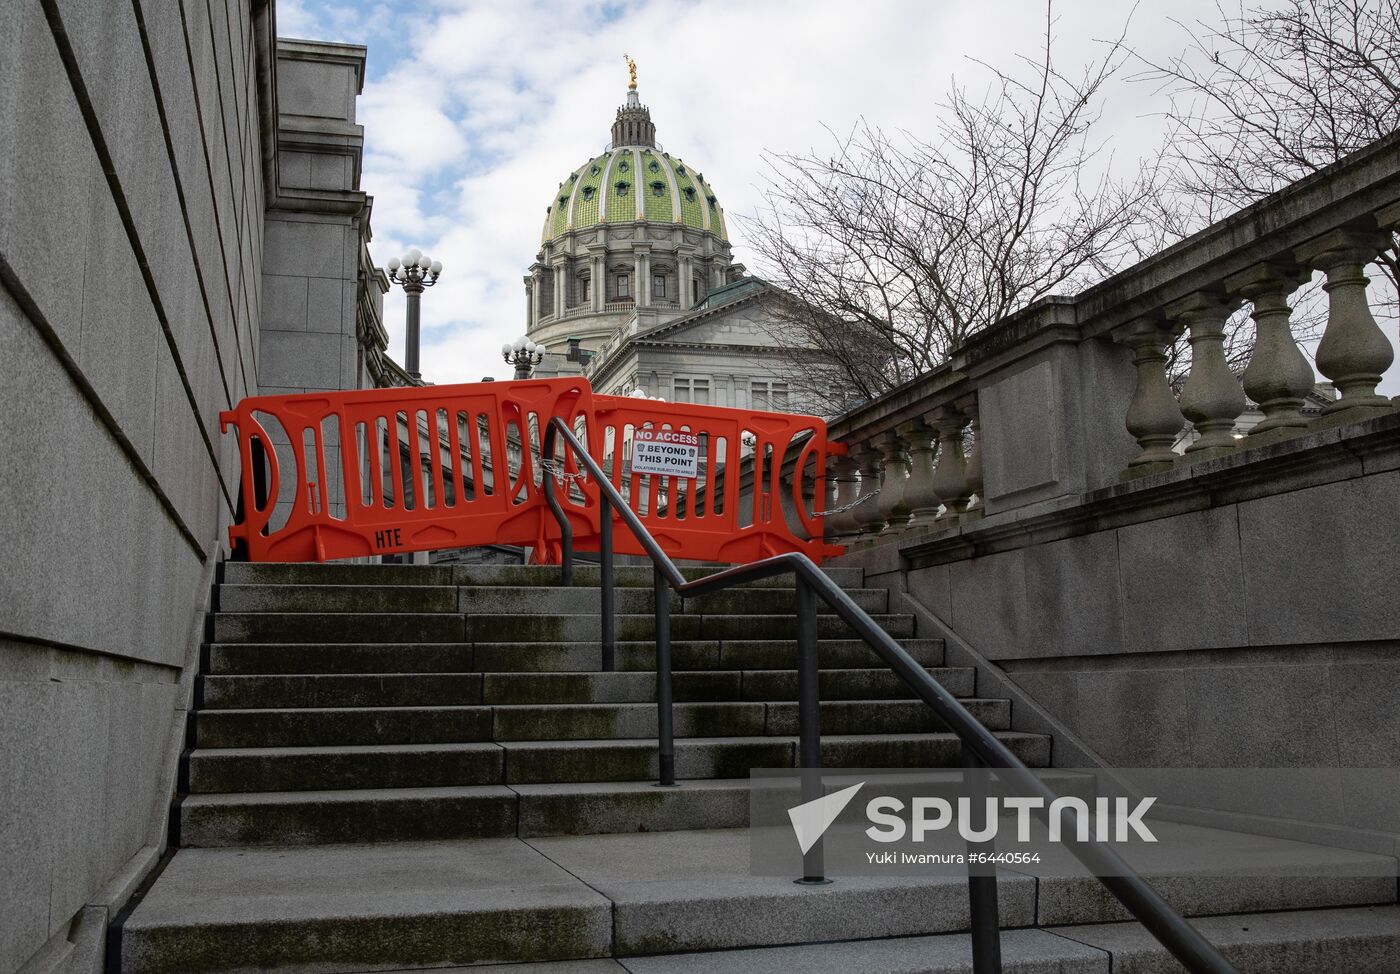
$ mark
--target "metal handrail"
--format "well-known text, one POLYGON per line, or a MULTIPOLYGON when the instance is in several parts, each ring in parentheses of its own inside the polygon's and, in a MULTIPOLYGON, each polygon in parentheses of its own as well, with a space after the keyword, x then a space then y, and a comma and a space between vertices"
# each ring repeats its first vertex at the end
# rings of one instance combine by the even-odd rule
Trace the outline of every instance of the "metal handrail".
MULTIPOLYGON (((654 565, 659 763, 661 785, 674 785, 674 766, 668 585, 683 599, 722 591, 736 585, 793 573, 795 581, 798 654, 799 761, 804 802, 820 796, 820 756, 816 598, 820 597, 891 668, 961 741, 965 764, 995 769, 1016 787, 1044 800, 1036 815, 1048 824, 1050 806, 1057 796, 806 555, 790 552, 687 581, 567 424, 557 416, 545 428, 542 455, 553 458, 558 435, 599 487, 603 655, 607 669, 615 651, 612 564, 612 513, 613 509, 644 549, 654 565)), ((1072 853, 1127 910, 1192 974, 1239 974, 1233 966, 1109 846, 1091 839, 1080 841, 1076 812, 1061 806, 1061 835, 1072 853)), ((974 974, 996 974, 1001 971, 995 875, 969 869, 974 974)), ((555 490, 554 477, 544 477, 544 494, 561 530, 563 585, 572 584, 572 530, 555 490)), ((820 840, 804 857, 804 883, 825 883, 820 840)))

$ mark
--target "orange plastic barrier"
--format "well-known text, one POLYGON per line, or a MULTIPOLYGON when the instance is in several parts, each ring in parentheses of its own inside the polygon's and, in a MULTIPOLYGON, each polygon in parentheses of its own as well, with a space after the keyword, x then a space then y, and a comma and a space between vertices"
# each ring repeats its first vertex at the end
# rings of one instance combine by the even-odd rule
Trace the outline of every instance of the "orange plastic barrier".
MULTIPOLYGON (((670 556, 692 560, 745 562, 784 552, 802 551, 817 561, 844 550, 821 541, 826 459, 846 448, 827 441, 825 424, 815 417, 597 395, 581 377, 247 398, 220 416, 222 429, 236 428, 242 464, 241 520, 229 529, 230 542, 252 561, 312 561, 493 544, 528 545, 537 561, 557 561, 559 530, 541 490, 543 476, 556 476, 577 550, 598 550, 599 493, 563 453, 540 461, 542 430, 555 415, 569 422, 670 556)), ((627 530, 614 530, 616 552, 643 554, 627 530)))
MULTIPOLYGON (((845 549, 822 542, 821 514, 825 497, 825 470, 828 455, 845 453, 844 445, 827 442, 825 423, 817 417, 634 398, 596 395, 588 442, 590 451, 666 552, 674 558, 739 563, 788 552, 802 552, 818 562, 845 549), (644 462, 649 450, 638 451, 637 440, 655 443, 657 436, 677 440, 656 450, 660 456, 669 445, 679 464, 694 458, 694 474, 668 475, 636 470, 639 453, 646 471, 655 467, 644 462), (784 464, 795 452, 795 461, 787 468, 790 484, 783 486, 784 464)), ((644 551, 627 530, 614 531, 615 551, 643 555, 644 551)), ((583 550, 596 549, 597 537, 579 536, 574 543, 583 550)))
MULTIPOLYGON (((242 464, 242 520, 228 529, 231 543, 254 561, 311 561, 491 544, 527 545, 543 558, 559 530, 540 490, 540 432, 552 416, 588 416, 592 393, 585 380, 568 378, 252 397, 220 415, 221 430, 237 427, 242 464), (267 469, 267 483, 259 484, 259 466, 267 469)), ((597 534, 597 507, 569 512, 576 533, 597 534)))

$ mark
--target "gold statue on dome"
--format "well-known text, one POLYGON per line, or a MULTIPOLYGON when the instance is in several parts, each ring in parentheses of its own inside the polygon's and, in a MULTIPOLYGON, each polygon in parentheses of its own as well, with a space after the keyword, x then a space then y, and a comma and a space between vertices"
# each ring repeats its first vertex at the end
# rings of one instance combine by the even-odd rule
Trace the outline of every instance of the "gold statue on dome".
POLYGON ((637 90, 637 66, 635 61, 628 55, 624 52, 624 59, 628 65, 629 73, 629 90, 637 90))

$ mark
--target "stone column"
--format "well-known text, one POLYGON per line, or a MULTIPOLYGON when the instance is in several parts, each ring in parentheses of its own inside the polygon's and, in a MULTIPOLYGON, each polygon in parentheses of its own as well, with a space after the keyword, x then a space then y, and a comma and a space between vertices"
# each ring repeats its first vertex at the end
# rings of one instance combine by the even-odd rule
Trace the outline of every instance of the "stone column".
POLYGON ((526 276, 524 280, 527 303, 526 328, 527 333, 535 328, 537 321, 537 306, 534 276, 526 276))
POLYGON ((1125 418, 1126 427, 1143 451, 1129 463, 1125 476, 1137 476, 1171 468, 1177 458, 1171 448, 1186 423, 1166 376, 1166 348, 1174 337, 1171 330, 1150 319, 1137 319, 1115 334, 1115 340, 1132 350, 1136 369, 1135 387, 1125 418))
POLYGON ((860 496, 868 499, 864 500, 853 509, 854 520, 862 536, 866 537, 878 534, 885 524, 879 509, 879 499, 876 493, 880 488, 880 481, 883 465, 883 454, 872 444, 867 443, 860 446, 856 451, 856 459, 859 466, 860 478, 860 496))
POLYGON ((967 418, 951 406, 940 407, 933 419, 933 425, 938 434, 939 450, 933 480, 934 490, 945 506, 944 512, 938 519, 940 523, 950 526, 957 523, 968 505, 970 493, 968 487, 966 458, 963 447, 963 432, 967 424, 967 418))
POLYGON ((936 431, 920 418, 901 425, 898 429, 901 436, 908 446, 909 474, 903 486, 903 502, 910 515, 909 528, 930 527, 942 505, 934 488, 934 459, 937 437, 936 431))
POLYGON ((1362 419, 1390 409, 1391 401, 1375 391, 1383 375, 1393 362, 1394 354, 1389 341, 1371 313, 1366 296, 1368 280, 1362 268, 1393 240, 1389 234, 1344 229, 1333 231, 1300 249, 1298 257, 1306 265, 1323 271, 1328 276, 1324 286, 1329 298, 1328 320, 1323 337, 1317 348, 1315 359, 1319 371, 1335 383, 1342 396, 1323 411, 1330 414, 1353 409, 1361 411, 1348 414, 1347 420, 1362 419))
POLYGON ((634 250, 633 255, 634 270, 633 268, 632 296, 635 306, 640 308, 645 306, 646 299, 643 284, 644 265, 645 255, 641 250, 634 250))
POLYGON ((880 445, 882 455, 881 492, 877 500, 877 510, 885 525, 883 531, 887 534, 896 534, 903 530, 910 520, 909 510, 904 501, 904 491, 909 472, 906 445, 897 432, 890 431, 883 436, 880 445))
POLYGON ((1244 394, 1238 381, 1228 368, 1223 347, 1224 327, 1230 308, 1216 296, 1203 292, 1196 292, 1169 305, 1165 310, 1168 317, 1187 326, 1192 353, 1192 365, 1181 392, 1181 413, 1194 424, 1198 439, 1187 448, 1187 454, 1203 458, 1223 455, 1235 449, 1237 444, 1233 432, 1236 421, 1246 406, 1244 394))
POLYGON ((1285 437, 1307 425, 1307 419, 1301 415, 1300 409, 1315 380, 1313 369, 1295 342, 1291 330, 1288 296, 1311 276, 1295 267, 1261 264, 1226 279, 1226 288, 1253 302, 1252 316, 1256 324, 1255 346, 1242 378, 1245 393, 1265 413, 1265 418, 1248 432, 1247 445, 1254 445, 1285 437))
POLYGON ((601 312, 606 301, 607 277, 605 258, 604 254, 593 254, 592 259, 592 275, 590 287, 591 297, 591 308, 593 312, 601 312))
POLYGON ((554 289, 553 297, 554 315, 556 319, 562 317, 566 304, 567 277, 564 263, 561 259, 553 265, 554 289))
MULTIPOLYGON (((828 510, 833 511, 850 504, 859 496, 859 484, 857 480, 857 465, 854 459, 846 454, 831 458, 831 466, 834 496, 828 510)), ((834 540, 858 533, 859 527, 855 522, 853 510, 847 510, 827 516, 824 535, 827 539, 834 540)))
POLYGON ((696 297, 692 294, 691 259, 688 255, 680 255, 677 264, 678 281, 677 288, 677 299, 683 309, 688 308, 694 303, 696 297))

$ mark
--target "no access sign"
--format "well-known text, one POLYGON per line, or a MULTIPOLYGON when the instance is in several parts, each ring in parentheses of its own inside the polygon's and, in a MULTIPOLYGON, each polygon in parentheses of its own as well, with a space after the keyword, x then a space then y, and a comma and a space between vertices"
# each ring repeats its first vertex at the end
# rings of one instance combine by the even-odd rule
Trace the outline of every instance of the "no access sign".
POLYGON ((682 431, 647 428, 634 430, 631 463, 631 471, 635 474, 656 474, 680 477, 697 478, 699 473, 699 435, 682 431))

